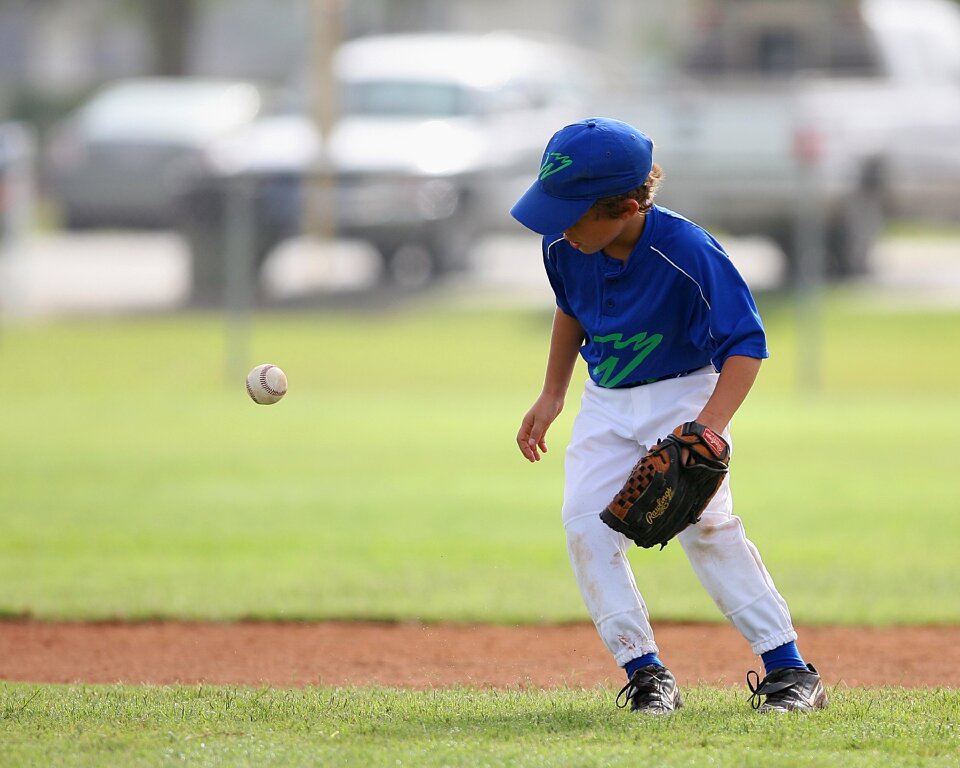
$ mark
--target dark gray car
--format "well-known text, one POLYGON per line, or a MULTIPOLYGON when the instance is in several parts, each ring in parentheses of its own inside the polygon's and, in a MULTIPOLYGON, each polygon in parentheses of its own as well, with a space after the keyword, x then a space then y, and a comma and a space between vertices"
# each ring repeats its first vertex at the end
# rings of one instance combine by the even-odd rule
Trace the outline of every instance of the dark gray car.
POLYGON ((50 195, 59 208, 67 227, 117 226, 167 226, 171 223, 170 202, 185 169, 199 162, 209 145, 254 120, 262 110, 262 94, 256 86, 246 81, 179 78, 121 80, 105 86, 58 127, 46 153, 46 180, 50 195))

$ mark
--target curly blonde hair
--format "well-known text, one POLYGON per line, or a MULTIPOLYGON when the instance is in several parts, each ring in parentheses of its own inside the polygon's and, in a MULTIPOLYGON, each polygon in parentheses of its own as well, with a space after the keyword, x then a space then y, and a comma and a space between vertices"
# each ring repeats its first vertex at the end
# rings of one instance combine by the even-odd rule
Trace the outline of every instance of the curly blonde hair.
POLYGON ((595 202, 591 209, 598 214, 612 219, 618 217, 624 210, 623 204, 628 199, 635 199, 640 206, 640 213, 646 213, 653 206, 655 196, 662 183, 664 176, 662 169, 658 164, 654 163, 650 173, 642 186, 625 193, 600 199, 595 202))

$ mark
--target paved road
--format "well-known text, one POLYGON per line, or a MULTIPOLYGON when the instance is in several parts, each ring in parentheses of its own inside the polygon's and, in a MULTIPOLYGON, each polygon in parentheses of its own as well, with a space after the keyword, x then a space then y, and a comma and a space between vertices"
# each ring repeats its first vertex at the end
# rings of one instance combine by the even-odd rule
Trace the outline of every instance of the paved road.
MULTIPOLYGON (((0 257, 0 313, 7 316, 33 317, 54 314, 168 309, 183 306, 189 290, 189 254, 178 235, 163 232, 39 234, 0 257)), ((379 267, 372 251, 361 243, 320 244, 293 240, 281 246, 269 259, 264 276, 265 294, 279 302, 325 296, 360 297, 375 283, 379 267)), ((960 237, 925 237, 885 239, 876 249, 874 275, 860 282, 864 290, 876 291, 889 298, 960 305, 960 237)), ((542 270, 536 236, 493 237, 476 244, 472 272, 433 291, 460 301, 550 303, 551 297, 542 270)), ((724 241, 732 257, 755 290, 777 287, 783 275, 782 254, 760 238, 737 238, 724 241)))

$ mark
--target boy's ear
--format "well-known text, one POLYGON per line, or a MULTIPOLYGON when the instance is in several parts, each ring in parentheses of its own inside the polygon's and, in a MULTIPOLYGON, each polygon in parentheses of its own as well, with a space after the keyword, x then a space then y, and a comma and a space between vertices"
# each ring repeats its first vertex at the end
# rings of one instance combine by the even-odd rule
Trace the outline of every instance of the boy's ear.
POLYGON ((625 220, 631 218, 639 212, 640 208, 639 202, 635 199, 631 198, 627 198, 623 203, 622 211, 619 217, 625 220))

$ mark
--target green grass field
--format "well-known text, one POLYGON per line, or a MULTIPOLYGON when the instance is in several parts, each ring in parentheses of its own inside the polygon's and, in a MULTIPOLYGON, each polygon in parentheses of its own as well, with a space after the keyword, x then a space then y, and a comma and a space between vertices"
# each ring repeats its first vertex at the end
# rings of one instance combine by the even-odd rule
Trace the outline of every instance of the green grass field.
MULTIPOLYGON (((521 459, 514 442, 517 426, 540 386, 549 330, 547 314, 422 308, 395 312, 264 316, 255 320, 251 362, 273 361, 287 369, 292 391, 278 406, 255 406, 246 397, 242 379, 224 380, 224 322, 217 316, 77 321, 5 330, 0 338, 0 359, 14 376, 3 405, 0 465, 0 613, 51 618, 147 617, 404 618, 528 622, 582 619, 584 613, 568 565, 559 517, 563 450, 578 393, 551 432, 553 451, 536 466, 521 459)), ((821 392, 798 391, 799 336, 788 304, 765 306, 773 355, 736 420, 732 481, 738 509, 800 622, 960 622, 960 584, 955 567, 960 476, 950 442, 960 427, 959 313, 883 313, 869 305, 846 305, 831 300, 823 336, 821 392)), ((662 619, 715 619, 715 609, 696 582, 678 546, 660 552, 636 550, 634 564, 652 611, 662 619)))
MULTIPOLYGON (((420 306, 392 311, 261 315, 254 320, 250 363, 275 361, 290 375, 290 395, 274 407, 249 402, 240 376, 224 375, 225 321, 212 315, 77 320, 0 328, 0 360, 9 373, 0 431, 0 614, 45 618, 383 618, 528 623, 586 618, 567 563, 559 517, 563 446, 578 402, 576 393, 551 433, 553 449, 541 464, 528 465, 513 444, 517 425, 540 388, 549 331, 549 312, 420 306)), ((811 718, 757 718, 731 691, 692 688, 687 709, 671 720, 639 723, 612 708, 610 691, 402 692, 378 690, 0 686, 0 763, 13 765, 188 764, 621 765, 631 759, 658 765, 958 765, 957 691, 845 690, 831 710, 811 718)), ((736 422, 732 481, 739 512, 800 623, 960 623, 960 579, 955 565, 960 481, 952 440, 960 427, 960 311, 897 310, 836 293, 826 300, 818 392, 800 389, 805 344, 790 303, 771 298, 762 302, 773 354, 736 422)), ((633 553, 638 580, 656 619, 719 619, 677 547, 633 553)))
POLYGON ((383 689, 240 689, 216 687, 0 686, 0 737, 3 765, 138 766, 181 764, 196 766, 585 766, 700 766, 709 765, 874 768, 880 765, 956 766, 960 740, 957 730, 960 700, 958 691, 848 690, 829 709, 807 716, 759 716, 743 704, 741 691, 704 687, 687 690, 687 706, 668 718, 640 717, 612 708, 608 691, 482 691, 463 689, 412 692, 383 689))

